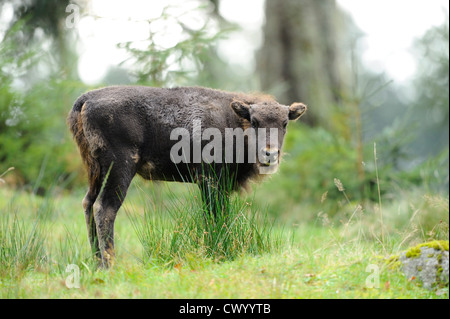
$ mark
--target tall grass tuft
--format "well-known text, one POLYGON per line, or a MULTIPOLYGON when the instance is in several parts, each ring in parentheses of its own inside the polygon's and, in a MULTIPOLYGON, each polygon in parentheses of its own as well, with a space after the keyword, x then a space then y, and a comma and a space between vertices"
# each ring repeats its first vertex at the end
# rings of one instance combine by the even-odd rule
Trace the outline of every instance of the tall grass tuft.
POLYGON ((56 270, 64 277, 67 275, 66 270, 68 265, 77 265, 81 269, 85 269, 91 274, 97 267, 97 262, 90 249, 86 249, 87 247, 85 243, 81 243, 79 237, 71 231, 70 227, 64 226, 64 234, 53 248, 51 252, 51 258, 56 270))
POLYGON ((274 233, 273 228, 273 221, 268 218, 267 212, 244 200, 237 195, 227 196, 225 200, 218 196, 211 200, 221 202, 213 204, 220 209, 210 211, 203 203, 201 199, 202 195, 194 186, 185 186, 188 190, 183 197, 179 197, 169 190, 169 195, 161 202, 155 203, 154 196, 145 195, 142 189, 138 190, 141 196, 140 203, 128 203, 123 207, 130 219, 143 248, 143 263, 151 263, 173 265, 179 264, 194 255, 216 261, 232 260, 241 255, 246 254, 254 255, 271 252, 282 247, 282 233, 274 233))
POLYGON ((41 266, 46 257, 44 245, 45 237, 45 230, 41 227, 39 217, 36 218, 32 224, 28 224, 17 216, 17 212, 10 215, 2 214, 0 220, 0 276, 6 276, 15 277, 19 276, 25 271, 31 268, 35 269, 41 266))

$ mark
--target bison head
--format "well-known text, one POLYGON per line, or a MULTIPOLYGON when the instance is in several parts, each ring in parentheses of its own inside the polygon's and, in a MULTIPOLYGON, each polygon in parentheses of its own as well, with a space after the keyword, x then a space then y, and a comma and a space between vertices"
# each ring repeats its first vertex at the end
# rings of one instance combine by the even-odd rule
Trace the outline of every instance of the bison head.
POLYGON ((238 116, 246 121, 254 131, 254 136, 257 142, 256 153, 257 162, 260 168, 260 172, 268 173, 272 173, 276 171, 280 161, 281 151, 288 123, 291 120, 296 120, 304 114, 307 108, 303 103, 294 103, 289 106, 282 105, 274 101, 266 101, 253 104, 239 100, 235 100, 231 103, 231 107, 238 116))

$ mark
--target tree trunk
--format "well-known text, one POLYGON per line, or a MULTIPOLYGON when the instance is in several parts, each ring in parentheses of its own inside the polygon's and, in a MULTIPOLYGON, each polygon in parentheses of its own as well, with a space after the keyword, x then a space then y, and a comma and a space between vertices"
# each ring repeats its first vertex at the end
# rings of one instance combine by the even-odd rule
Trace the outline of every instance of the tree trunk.
POLYGON ((342 42, 340 38, 343 21, 341 14, 334 0, 266 0, 266 23, 264 27, 264 43, 258 55, 258 62, 262 89, 275 95, 281 103, 289 104, 298 100, 311 106, 303 120, 312 125, 323 125, 328 128, 332 128, 333 109, 340 104, 342 96, 346 96, 346 65, 343 61, 341 52, 342 42))

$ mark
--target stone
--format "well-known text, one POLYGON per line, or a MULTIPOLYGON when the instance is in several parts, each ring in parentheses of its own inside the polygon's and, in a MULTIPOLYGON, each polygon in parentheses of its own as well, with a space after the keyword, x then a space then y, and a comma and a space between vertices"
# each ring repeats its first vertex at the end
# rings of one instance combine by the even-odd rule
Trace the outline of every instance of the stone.
POLYGON ((430 289, 440 286, 448 286, 449 280, 449 262, 448 241, 435 241, 432 242, 421 244, 411 248, 401 254, 399 260, 403 271, 408 278, 420 281, 425 289, 430 289))

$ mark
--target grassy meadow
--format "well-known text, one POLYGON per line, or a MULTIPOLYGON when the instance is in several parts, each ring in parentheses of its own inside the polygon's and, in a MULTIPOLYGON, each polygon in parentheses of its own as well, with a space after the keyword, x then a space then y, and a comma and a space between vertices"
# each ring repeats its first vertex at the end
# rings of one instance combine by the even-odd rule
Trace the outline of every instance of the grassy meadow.
MULTIPOLYGON (((42 197, 1 186, 0 191, 0 244, 1 253, 0 276, 0 298, 448 298, 448 288, 438 288, 432 291, 421 288, 415 281, 405 277, 399 269, 386 262, 389 256, 397 254, 413 243, 435 239, 448 240, 448 200, 441 197, 431 197, 413 193, 404 193, 396 201, 383 205, 381 212, 377 202, 359 206, 349 202, 346 214, 341 214, 339 218, 332 218, 305 205, 303 214, 312 220, 308 222, 295 222, 284 219, 275 220, 267 213, 268 207, 259 207, 254 194, 266 192, 263 186, 248 196, 233 196, 233 209, 240 212, 234 216, 235 225, 212 245, 198 231, 205 227, 199 208, 196 188, 182 184, 155 185, 136 179, 133 183, 129 194, 117 217, 115 230, 117 258, 115 266, 111 270, 98 269, 91 255, 80 201, 84 194, 81 190, 70 193, 63 191, 42 197), (214 252, 209 249, 218 243, 229 246, 214 252), (437 223, 430 229, 429 222, 437 223)), ((330 200, 324 195, 322 201, 330 200)))
MULTIPOLYGON (((440 24, 425 26, 408 49, 417 65, 414 75, 400 82, 375 63, 366 64, 366 35, 336 0, 285 1, 273 0, 230 4, 235 22, 221 15, 230 1, 133 1, 125 7, 119 1, 36 0, 0 2, 0 299, 33 298, 287 298, 449 299, 448 286, 425 290, 415 278, 407 278, 394 260, 399 253, 425 241, 449 240, 449 13, 440 24), (87 190, 87 176, 78 149, 67 126, 67 116, 77 98, 85 92, 110 85, 140 85, 156 87, 200 86, 229 91, 270 95, 283 106, 302 101, 309 109, 299 120, 288 125, 282 149, 282 162, 278 172, 223 202, 223 215, 214 220, 203 213, 200 190, 192 184, 146 182, 135 177, 115 223, 115 266, 108 270, 98 268, 89 245, 82 202, 87 190)), ((396 5, 388 10, 402 32, 425 22, 426 9, 414 18, 413 11, 396 5)), ((403 38, 403 34, 376 27, 387 34, 379 39, 403 38)), ((165 128, 166 118, 159 123, 149 123, 148 131, 165 128)), ((380 42, 373 52, 390 49, 390 42, 380 42)), ((207 113, 217 103, 203 99, 207 113)), ((203 112, 194 112, 185 121, 195 119, 203 112)), ((430 1, 429 9, 440 5, 430 1)), ((149 101, 149 111, 156 106, 149 101)))

